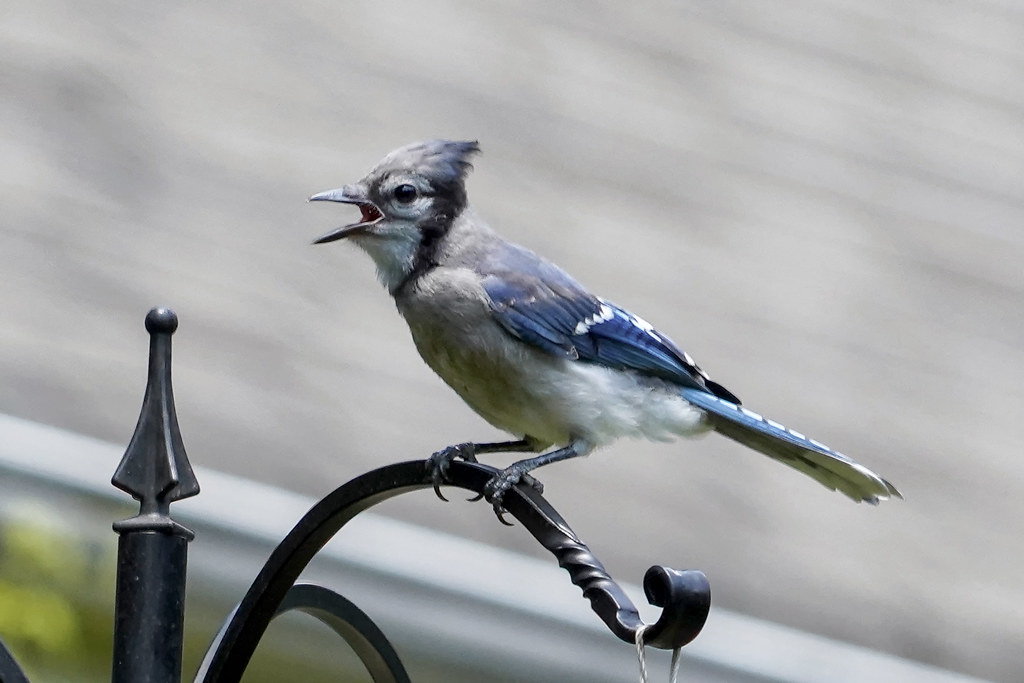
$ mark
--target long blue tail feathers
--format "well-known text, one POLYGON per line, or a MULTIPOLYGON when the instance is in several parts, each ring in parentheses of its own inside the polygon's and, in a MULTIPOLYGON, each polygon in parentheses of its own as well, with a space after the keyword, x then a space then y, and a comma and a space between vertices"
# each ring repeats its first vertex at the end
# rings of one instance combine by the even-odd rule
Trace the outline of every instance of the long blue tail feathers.
POLYGON ((858 502, 862 501, 874 504, 891 497, 903 497, 891 483, 865 467, 831 448, 736 404, 700 389, 685 388, 680 391, 686 400, 705 411, 717 432, 794 468, 808 475, 831 490, 837 490, 858 502))

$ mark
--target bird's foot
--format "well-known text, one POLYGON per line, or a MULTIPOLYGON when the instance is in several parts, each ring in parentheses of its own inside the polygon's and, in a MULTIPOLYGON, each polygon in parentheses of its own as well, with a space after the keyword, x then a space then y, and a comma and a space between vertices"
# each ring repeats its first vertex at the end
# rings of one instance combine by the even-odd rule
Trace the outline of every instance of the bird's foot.
POLYGON ((494 475, 485 485, 482 495, 492 506, 496 515, 501 523, 507 526, 513 526, 504 517, 506 511, 502 504, 503 499, 507 491, 517 484, 524 484, 534 489, 539 493, 543 493, 544 488, 541 482, 528 473, 530 468, 525 463, 515 463, 494 475))
POLYGON ((431 455, 426 461, 426 470, 430 475, 434 491, 438 498, 447 502, 446 498, 441 494, 440 485, 447 481, 447 474, 451 463, 456 459, 461 459, 467 462, 477 463, 476 452, 476 444, 467 442, 447 447, 431 455))

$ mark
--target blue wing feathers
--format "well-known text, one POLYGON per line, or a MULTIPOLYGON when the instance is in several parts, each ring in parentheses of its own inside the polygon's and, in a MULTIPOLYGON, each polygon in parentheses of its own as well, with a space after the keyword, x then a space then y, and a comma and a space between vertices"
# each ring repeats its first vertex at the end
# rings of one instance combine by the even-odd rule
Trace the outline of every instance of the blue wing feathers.
MULTIPOLYGON (((705 387, 706 376, 674 344, 627 311, 587 293, 580 285, 550 264, 542 269, 534 269, 550 277, 527 276, 520 272, 504 272, 484 277, 483 286, 491 302, 492 313, 502 326, 519 339, 561 356, 566 355, 620 369, 630 369, 692 387, 705 387)), ((722 395, 738 401, 733 394, 723 391, 722 395)))
POLYGON ((512 307, 508 307, 497 316, 500 323, 516 336, 526 342, 539 347, 550 353, 561 355, 571 354, 570 347, 566 345, 564 335, 559 334, 549 326, 538 320, 531 317, 512 307))

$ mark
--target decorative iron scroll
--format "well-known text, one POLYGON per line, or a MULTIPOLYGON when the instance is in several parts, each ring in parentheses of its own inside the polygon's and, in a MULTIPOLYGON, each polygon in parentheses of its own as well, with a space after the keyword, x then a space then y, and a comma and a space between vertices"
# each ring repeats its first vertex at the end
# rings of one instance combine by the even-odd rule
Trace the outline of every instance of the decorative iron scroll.
MULTIPOLYGON (((209 650, 195 681, 230 683, 239 681, 258 643, 298 577, 316 553, 351 519, 366 509, 391 497, 432 486, 424 461, 409 461, 379 468, 349 481, 316 503, 279 544, 209 650)), ((681 647, 694 639, 702 629, 710 608, 710 587, 702 571, 681 571, 659 566, 650 567, 643 580, 648 602, 663 609, 656 623, 645 625, 630 599, 560 515, 531 487, 511 489, 504 501, 505 507, 554 556, 612 632, 622 640, 634 644, 638 628, 645 628, 644 643, 662 649, 681 647)), ((479 493, 496 469, 480 464, 453 462, 448 474, 449 484, 479 493)))

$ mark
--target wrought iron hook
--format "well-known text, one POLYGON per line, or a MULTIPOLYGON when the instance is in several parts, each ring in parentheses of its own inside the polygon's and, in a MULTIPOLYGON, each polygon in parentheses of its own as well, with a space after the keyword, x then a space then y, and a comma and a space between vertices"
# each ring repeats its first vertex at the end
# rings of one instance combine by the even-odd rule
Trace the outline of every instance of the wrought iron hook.
MULTIPOLYGON (((608 573, 603 565, 552 506, 533 487, 515 487, 515 494, 504 501, 505 507, 544 547, 550 551, 591 603, 592 608, 617 637, 629 643, 634 643, 638 629, 645 628, 644 641, 647 645, 661 649, 673 649, 690 643, 704 627, 710 608, 710 585, 705 575, 698 570, 681 571, 658 565, 650 567, 644 577, 643 586, 649 603, 663 609, 655 624, 646 625, 628 596, 608 573)), ((449 472, 451 484, 479 492, 495 470, 487 466, 456 462, 470 468, 469 473, 462 466, 449 472)))
MULTIPOLYGON (((423 461, 409 461, 379 468, 349 481, 316 503, 277 546, 210 648, 194 680, 206 682, 233 683, 240 680, 257 644, 298 577, 315 554, 353 517, 371 506, 403 493, 433 486, 423 461)), ((645 627, 644 642, 660 649, 679 648, 693 640, 703 628, 710 608, 710 586, 701 571, 680 571, 658 566, 649 569, 643 583, 649 601, 663 610, 655 624, 645 625, 633 603, 560 515, 536 490, 513 488, 504 500, 505 508, 552 553, 615 636, 633 644, 638 630, 645 627)), ((496 470, 488 466, 454 461, 448 473, 449 484, 479 493, 496 470)))

